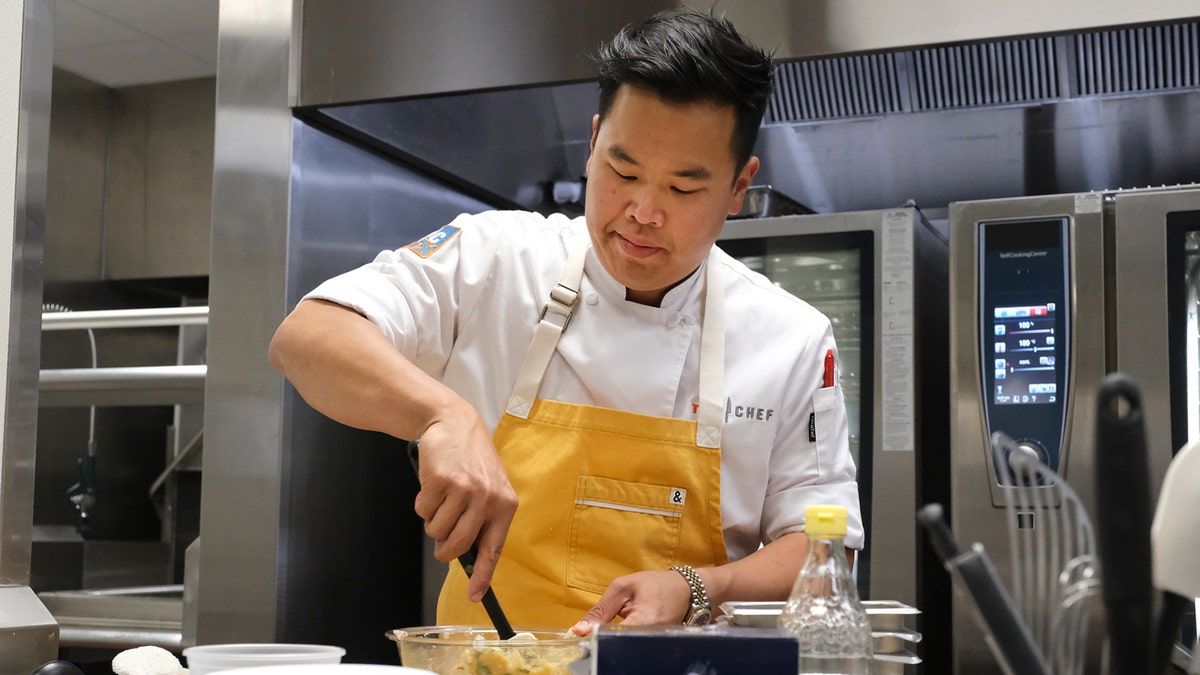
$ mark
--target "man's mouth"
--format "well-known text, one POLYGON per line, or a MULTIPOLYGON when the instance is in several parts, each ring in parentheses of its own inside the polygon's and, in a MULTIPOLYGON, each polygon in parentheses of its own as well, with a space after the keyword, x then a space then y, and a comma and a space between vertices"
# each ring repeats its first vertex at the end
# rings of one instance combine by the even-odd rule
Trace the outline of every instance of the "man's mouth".
POLYGON ((635 258, 647 258, 661 249, 655 246, 645 246, 630 240, 619 234, 614 234, 617 238, 622 251, 628 255, 635 258))

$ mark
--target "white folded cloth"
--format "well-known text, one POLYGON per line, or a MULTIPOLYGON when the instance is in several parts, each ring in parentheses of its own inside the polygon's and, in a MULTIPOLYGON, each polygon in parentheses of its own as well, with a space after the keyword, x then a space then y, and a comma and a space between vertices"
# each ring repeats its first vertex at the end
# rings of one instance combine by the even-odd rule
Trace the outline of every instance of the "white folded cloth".
POLYGON ((115 675, 186 675, 188 670, 182 667, 178 658, 167 650, 154 646, 143 646, 123 651, 116 655, 112 662, 112 669, 115 675))

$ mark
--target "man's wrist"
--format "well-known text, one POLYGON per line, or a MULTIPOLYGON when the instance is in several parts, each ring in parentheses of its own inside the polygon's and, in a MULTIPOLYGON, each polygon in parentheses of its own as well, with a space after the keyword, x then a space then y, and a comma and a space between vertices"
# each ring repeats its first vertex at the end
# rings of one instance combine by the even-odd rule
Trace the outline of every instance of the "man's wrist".
POLYGON ((670 568, 681 575, 688 584, 691 595, 688 608, 682 623, 689 626, 702 625, 709 623, 712 615, 711 605, 703 581, 697 572, 689 565, 677 565, 670 568))

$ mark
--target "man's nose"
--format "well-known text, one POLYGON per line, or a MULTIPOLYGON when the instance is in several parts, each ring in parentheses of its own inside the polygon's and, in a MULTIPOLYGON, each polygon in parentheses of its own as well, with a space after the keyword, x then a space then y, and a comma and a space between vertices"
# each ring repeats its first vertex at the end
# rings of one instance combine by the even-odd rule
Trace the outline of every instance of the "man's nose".
POLYGON ((636 191, 632 196, 627 207, 627 217, 643 225, 661 226, 664 219, 664 213, 652 188, 647 187, 636 191))

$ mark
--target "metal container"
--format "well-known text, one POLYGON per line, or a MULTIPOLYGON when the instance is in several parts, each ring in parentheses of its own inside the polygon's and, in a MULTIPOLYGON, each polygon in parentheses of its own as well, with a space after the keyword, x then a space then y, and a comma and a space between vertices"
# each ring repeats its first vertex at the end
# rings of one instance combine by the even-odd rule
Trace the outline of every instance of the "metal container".
POLYGON ((494 629, 481 626, 429 626, 392 630, 386 636, 397 643, 401 664, 405 666, 430 670, 441 675, 474 674, 503 675, 518 675, 532 670, 549 675, 569 675, 568 664, 581 658, 585 652, 581 638, 567 636, 563 632, 546 629, 518 629, 518 635, 510 640, 499 640, 494 629))
MULTIPOLYGON (((873 671, 877 675, 892 673, 904 673, 904 666, 922 663, 921 657, 908 650, 908 646, 922 641, 922 634, 905 626, 907 617, 919 615, 921 611, 902 602, 876 600, 861 602, 868 615, 872 630, 874 658, 873 671)), ((754 627, 776 627, 785 602, 727 602, 720 605, 731 626, 754 627)))
MULTIPOLYGON (((873 633, 880 632, 893 632, 914 637, 913 642, 920 640, 920 634, 906 628, 906 617, 920 615, 920 610, 898 601, 866 600, 862 604, 868 615, 873 633)), ((720 606, 727 618, 731 626, 776 627, 781 613, 786 603, 781 601, 748 601, 746 602, 726 602, 720 606)))

